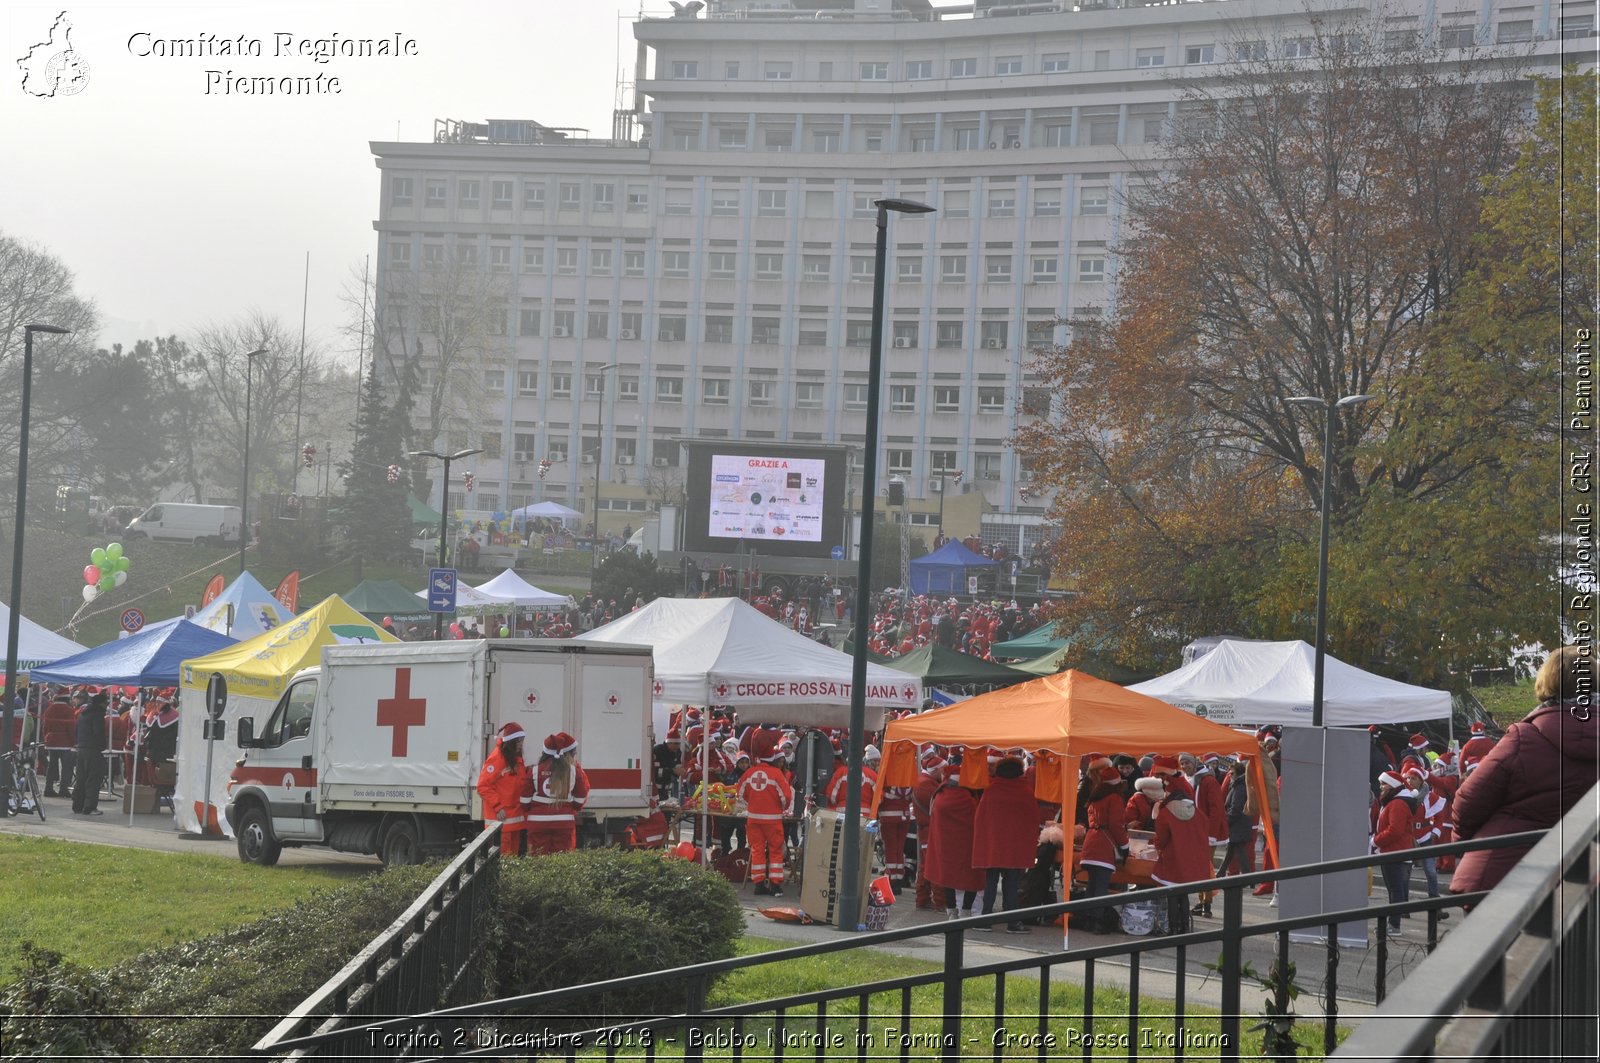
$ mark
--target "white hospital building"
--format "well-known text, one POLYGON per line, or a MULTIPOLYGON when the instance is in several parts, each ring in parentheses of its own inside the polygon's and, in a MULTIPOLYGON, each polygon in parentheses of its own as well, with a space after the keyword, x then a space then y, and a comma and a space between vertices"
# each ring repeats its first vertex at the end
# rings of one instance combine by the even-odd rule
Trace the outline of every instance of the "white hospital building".
MULTIPOLYGON (((944 524, 965 535, 987 511, 986 538, 1011 538, 1043 511, 1008 440, 1020 420, 1051 400, 1027 369, 1029 346, 1065 339, 1056 319, 1097 312, 1114 301, 1120 186, 1179 116, 1182 90, 1240 53, 1290 63, 1309 47, 1307 6, 1298 0, 985 2, 950 5, 921 0, 711 0, 638 20, 633 101, 604 138, 526 120, 440 120, 433 143, 372 143, 381 177, 377 248, 379 313, 410 349, 423 322, 410 281, 420 272, 462 264, 485 275, 494 320, 469 360, 449 374, 476 393, 474 410, 433 428, 448 447, 484 447, 485 453, 452 466, 451 504, 482 511, 551 498, 590 514, 596 473, 600 473, 603 528, 638 527, 679 469, 678 437, 837 443, 863 448, 876 199, 896 196, 936 206, 936 214, 890 216, 879 480, 904 477, 914 525, 944 524), (474 495, 464 495, 461 475, 475 473, 474 495)), ((1429 44, 1447 62, 1468 48, 1517 50, 1537 72, 1594 56, 1594 3, 1553 0, 1393 0, 1376 21, 1382 35, 1429 44)), ((1320 2, 1321 15, 1373 27, 1373 4, 1320 2)), ((481 114, 555 114, 541 101, 483 100, 481 114)))

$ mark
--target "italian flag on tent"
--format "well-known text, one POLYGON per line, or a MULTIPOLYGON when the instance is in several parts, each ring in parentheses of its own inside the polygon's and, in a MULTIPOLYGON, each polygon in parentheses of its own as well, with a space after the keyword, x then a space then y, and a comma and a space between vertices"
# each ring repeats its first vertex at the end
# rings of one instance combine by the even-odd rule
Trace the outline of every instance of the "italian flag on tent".
POLYGON ((175 819, 180 830, 203 833, 232 833, 219 810, 226 802, 226 785, 238 751, 232 742, 238 718, 254 717, 258 727, 265 724, 282 692, 300 671, 319 664, 323 646, 398 641, 335 594, 281 626, 198 659, 183 661, 180 678, 180 705, 177 785, 174 796, 175 819), (229 691, 223 719, 228 737, 211 751, 211 775, 207 792, 206 767, 207 744, 203 736, 206 687, 213 672, 223 675, 229 691))

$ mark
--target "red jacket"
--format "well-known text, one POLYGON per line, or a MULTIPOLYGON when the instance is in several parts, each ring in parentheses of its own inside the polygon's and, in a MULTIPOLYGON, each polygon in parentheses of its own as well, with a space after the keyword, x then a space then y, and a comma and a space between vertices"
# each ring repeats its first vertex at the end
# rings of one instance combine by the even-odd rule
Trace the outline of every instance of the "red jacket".
MULTIPOLYGON (((841 810, 845 808, 847 794, 846 790, 848 763, 841 762, 830 779, 819 799, 819 806, 841 810)), ((877 781, 876 773, 863 765, 862 769, 861 802, 860 806, 863 812, 871 808, 872 793, 877 781)))
POLYGON ((984 888, 987 876, 972 865, 974 824, 978 803, 965 788, 957 786, 947 786, 940 789, 933 802, 930 839, 928 849, 928 879, 936 885, 963 891, 974 891, 984 888))
POLYGON ((1022 777, 1010 778, 994 775, 978 804, 975 816, 972 861, 974 868, 1001 868, 1022 869, 1034 866, 1038 844, 1038 807, 1031 790, 1022 777))
POLYGON ((1415 827, 1415 811, 1412 801, 1396 793, 1382 803, 1378 813, 1373 838, 1374 851, 1385 853, 1409 850, 1414 847, 1415 827))
POLYGON ((1225 808, 1221 787, 1216 777, 1208 770, 1199 771, 1193 781, 1198 817, 1206 827, 1211 844, 1219 844, 1227 841, 1228 833, 1225 808))
POLYGON ((75 748, 75 710, 69 702, 57 700, 50 703, 43 711, 41 719, 41 743, 48 749, 70 750, 75 748))
POLYGON ((1136 792, 1126 803, 1124 810, 1124 828, 1129 829, 1148 831, 1153 831, 1153 817, 1155 809, 1153 802, 1142 793, 1136 792))
POLYGON ((1496 740, 1485 735, 1478 735, 1469 739, 1462 747, 1458 756, 1458 763, 1463 771, 1471 764, 1479 763, 1496 745, 1496 740))
MULTIPOLYGON (((911 807, 913 787, 885 787, 879 802, 877 815, 880 820, 888 819, 909 822, 912 814, 911 807)), ((863 805, 865 809, 871 805, 863 805)))
POLYGON ((1415 846, 1422 847, 1439 844, 1441 840, 1446 810, 1448 803, 1445 797, 1430 789, 1419 795, 1415 821, 1415 846))
POLYGON ((930 828, 931 820, 932 802, 940 787, 942 780, 940 774, 925 772, 920 775, 912 793, 912 808, 915 820, 918 826, 919 834, 926 844, 926 834, 922 833, 930 828))
MULTIPOLYGON (((1595 785, 1600 773, 1600 713, 1571 704, 1548 704, 1539 707, 1509 729, 1459 787, 1453 805, 1455 832, 1460 839, 1495 836, 1553 827, 1595 785)), ((1450 885, 1453 893, 1492 889, 1528 850, 1520 847, 1468 853, 1460 857, 1450 885)))
POLYGON ((738 795, 748 806, 747 819, 753 821, 781 821, 793 807, 794 795, 792 787, 781 769, 771 764, 755 764, 745 772, 737 784, 738 795))
POLYGON ((555 797, 551 788, 551 773, 552 759, 544 756, 532 773, 531 784, 521 798, 529 830, 548 830, 570 825, 576 827, 578 814, 586 802, 589 790, 587 775, 575 762, 568 800, 561 800, 555 797))
POLYGON ((494 822, 502 810, 506 813, 505 827, 522 826, 524 813, 521 799, 528 783, 529 773, 527 765, 520 761, 515 766, 508 766, 501 746, 498 742, 486 759, 480 773, 476 788, 483 802, 483 818, 486 823, 494 822))
POLYGON ((1127 806, 1120 795, 1120 788, 1108 787, 1097 796, 1092 796, 1086 807, 1085 836, 1081 859, 1082 864, 1115 869, 1118 852, 1125 853, 1129 842, 1125 827, 1125 813, 1127 806))
POLYGON ((1163 885, 1173 885, 1210 879, 1214 876, 1207 826, 1191 801, 1185 799, 1167 800, 1157 811, 1155 817, 1155 840, 1158 856, 1151 878, 1163 885))

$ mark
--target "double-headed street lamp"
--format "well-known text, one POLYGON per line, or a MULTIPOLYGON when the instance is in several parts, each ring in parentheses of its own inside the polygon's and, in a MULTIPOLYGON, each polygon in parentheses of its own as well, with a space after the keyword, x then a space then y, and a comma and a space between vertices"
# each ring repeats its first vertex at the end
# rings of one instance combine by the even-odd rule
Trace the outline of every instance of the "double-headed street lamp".
MULTIPOLYGON (((24 353, 19 431, 13 552, 5 667, 4 705, 0 705, 0 751, 11 751, 13 738, 12 710, 18 671, 18 648, 20 627, 29 432, 33 335, 37 333, 54 334, 70 334, 71 330, 49 324, 26 324, 24 328, 24 353)), ((0 781, 0 786, 10 789, 9 773, 5 773, 7 777, 0 781)))
MULTIPOLYGON (((600 537, 600 487, 602 462, 604 447, 604 420, 606 391, 604 377, 600 376, 600 389, 596 396, 597 408, 597 436, 594 462, 596 467, 594 491, 594 519, 593 536, 591 542, 591 560, 590 587, 592 592, 598 561, 600 537)), ((621 363, 610 363, 586 370, 587 374, 602 374, 618 367, 621 363)))
POLYGON ((853 655, 843 848, 838 889, 838 929, 855 930, 860 909, 859 869, 860 799, 865 722, 867 646, 866 634, 872 595, 870 589, 879 410, 884 326, 888 213, 920 214, 935 211, 933 206, 905 199, 877 199, 875 261, 862 473, 858 569, 852 643, 853 655))
MULTIPOLYGON (((432 451, 420 451, 408 452, 411 458, 430 458, 442 461, 443 469, 441 484, 441 509, 437 558, 439 568, 447 567, 447 552, 446 545, 447 523, 449 509, 448 498, 449 470, 451 462, 484 452, 481 448, 462 450, 448 455, 432 451)), ((435 640, 441 639, 443 630, 443 612, 436 613, 435 632, 435 640)))
POLYGON ((1323 727, 1324 707, 1324 670, 1330 522, 1329 517, 1330 483, 1333 476, 1333 442, 1336 411, 1373 400, 1371 395, 1356 394, 1329 401, 1313 396, 1296 396, 1287 398, 1287 402, 1295 406, 1321 408, 1325 414, 1321 499, 1319 562, 1315 629, 1312 727, 1323 727))
POLYGON ((241 512, 239 534, 239 574, 243 575, 246 567, 245 558, 248 522, 250 429, 253 374, 253 363, 255 358, 268 352, 263 348, 248 353, 244 356, 246 360, 247 391, 246 396, 244 428, 243 467, 241 491, 241 512))

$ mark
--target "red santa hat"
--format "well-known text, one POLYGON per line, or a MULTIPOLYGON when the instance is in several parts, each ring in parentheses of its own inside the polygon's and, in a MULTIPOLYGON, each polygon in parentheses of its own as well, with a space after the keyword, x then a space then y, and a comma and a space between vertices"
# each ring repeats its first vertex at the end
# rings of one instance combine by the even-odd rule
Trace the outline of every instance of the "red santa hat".
POLYGON ((514 722, 508 722, 502 726, 498 734, 500 742, 504 743, 524 738, 526 733, 522 726, 514 722))
POLYGON ((1214 752, 1207 752, 1202 755, 1201 760, 1204 764, 1211 764, 1220 763, 1221 759, 1220 755, 1214 752))
POLYGON ((1158 775, 1165 774, 1178 774, 1181 770, 1177 759, 1170 755, 1163 754, 1155 757, 1152 767, 1153 773, 1158 775))
POLYGON ((1470 732, 1475 735, 1480 735, 1485 733, 1485 725, 1480 721, 1474 721, 1470 726, 1470 732))
POLYGON ((704 729, 698 726, 693 726, 684 732, 681 739, 684 744, 690 746, 697 746, 701 745, 704 738, 704 729))
POLYGON ((1385 771, 1378 776, 1378 781, 1383 785, 1396 790, 1404 789, 1404 782, 1402 778, 1394 773, 1389 771, 1385 771))
POLYGON ((564 732, 558 732, 546 738, 544 742, 543 751, 547 756, 558 757, 576 751, 578 743, 574 737, 564 732))
POLYGON ((1162 780, 1153 776, 1137 779, 1134 784, 1136 790, 1151 800, 1159 800, 1165 796, 1165 787, 1162 780))
POLYGON ((1403 758, 1400 767, 1401 773, 1405 774, 1413 772, 1421 773, 1424 769, 1424 764, 1416 757, 1408 756, 1403 758))
POLYGON ((1419 733, 1412 735, 1409 740, 1409 745, 1411 749, 1422 750, 1426 749, 1429 743, 1427 738, 1423 735, 1419 733))

